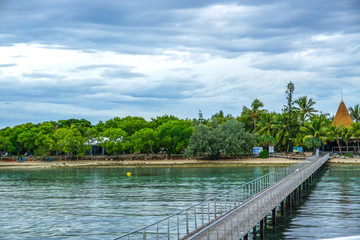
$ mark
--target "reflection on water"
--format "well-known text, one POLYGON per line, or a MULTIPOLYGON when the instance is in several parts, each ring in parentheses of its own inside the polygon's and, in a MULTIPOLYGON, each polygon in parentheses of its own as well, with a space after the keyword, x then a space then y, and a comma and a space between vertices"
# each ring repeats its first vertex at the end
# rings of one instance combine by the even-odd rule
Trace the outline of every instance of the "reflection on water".
POLYGON ((111 239, 129 231, 146 225, 207 198, 215 194, 251 180, 274 170, 274 167, 228 167, 226 168, 137 168, 133 169, 115 168, 81 169, 13 170, 0 169, 0 239, 104 239, 111 239), (132 172, 131 178, 126 176, 126 172, 132 172))

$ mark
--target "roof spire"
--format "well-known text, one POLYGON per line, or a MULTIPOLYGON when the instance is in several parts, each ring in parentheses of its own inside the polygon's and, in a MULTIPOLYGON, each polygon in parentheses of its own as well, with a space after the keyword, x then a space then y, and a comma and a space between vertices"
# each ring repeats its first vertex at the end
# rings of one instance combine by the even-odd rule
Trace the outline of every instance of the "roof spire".
POLYGON ((343 102, 343 94, 341 89, 341 102, 343 102))

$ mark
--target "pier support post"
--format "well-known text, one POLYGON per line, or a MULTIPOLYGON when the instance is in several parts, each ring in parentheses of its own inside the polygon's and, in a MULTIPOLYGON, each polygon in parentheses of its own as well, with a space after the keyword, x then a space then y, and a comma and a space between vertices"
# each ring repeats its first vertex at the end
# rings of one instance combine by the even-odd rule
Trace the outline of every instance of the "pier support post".
POLYGON ((284 216, 285 214, 285 206, 283 205, 285 205, 283 200, 281 203, 281 216, 284 216))
POLYGON ((287 200, 287 205, 290 210, 292 207, 292 199, 291 195, 292 194, 288 195, 287 200))
POLYGON ((267 216, 265 216, 264 221, 265 229, 267 226, 267 216))
POLYGON ((260 239, 264 239, 264 220, 263 218, 260 222, 260 239))
POLYGON ((276 206, 272 211, 272 226, 275 227, 276 225, 276 206))

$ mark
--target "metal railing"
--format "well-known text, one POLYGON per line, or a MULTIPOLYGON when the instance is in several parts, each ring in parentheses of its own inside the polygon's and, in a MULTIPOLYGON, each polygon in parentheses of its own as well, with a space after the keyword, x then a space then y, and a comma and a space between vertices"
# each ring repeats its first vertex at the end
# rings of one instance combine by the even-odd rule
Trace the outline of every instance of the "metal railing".
POLYGON ((120 239, 180 239, 185 237, 203 227, 226 215, 234 209, 240 206, 244 202, 249 200, 264 190, 269 188, 276 183, 298 169, 303 167, 309 164, 309 161, 315 160, 318 156, 313 156, 302 161, 275 171, 225 192, 221 193, 202 202, 174 214, 154 223, 115 238, 115 240, 120 239))
POLYGON ((225 215, 210 224, 191 236, 186 238, 190 240, 197 239, 195 240, 206 239, 238 239, 243 237, 272 210, 277 206, 302 183, 307 179, 329 159, 329 155, 328 154, 304 166, 300 170, 296 169, 293 173, 289 174, 288 176, 256 196, 237 208, 229 212, 225 215))

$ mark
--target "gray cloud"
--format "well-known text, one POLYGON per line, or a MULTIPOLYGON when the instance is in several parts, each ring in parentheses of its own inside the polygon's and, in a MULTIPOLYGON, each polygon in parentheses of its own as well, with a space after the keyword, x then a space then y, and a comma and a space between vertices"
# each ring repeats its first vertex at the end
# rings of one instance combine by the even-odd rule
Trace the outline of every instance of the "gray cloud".
POLYGON ((0 64, 0 68, 4 68, 9 67, 17 66, 17 64, 0 64))
POLYGON ((263 100, 267 109, 279 111, 283 104, 286 85, 290 80, 295 82, 297 95, 308 95, 317 100, 324 111, 332 112, 331 107, 337 100, 336 95, 340 88, 349 85, 349 106, 359 102, 357 95, 359 89, 360 29, 359 1, 354 0, 334 1, 319 0, 291 1, 269 0, 251 1, 204 0, 194 1, 144 0, 122 1, 112 0, 101 2, 93 0, 33 1, 20 0, 16 1, 5 0, 0 2, 0 47, 7 48, 16 45, 41 44, 41 48, 68 50, 89 54, 87 59, 68 67, 66 61, 55 63, 59 56, 53 55, 48 62, 55 62, 48 68, 41 63, 30 68, 25 60, 28 53, 21 51, 3 59, 1 55, 0 100, 5 103, 2 114, 0 125, 6 125, 11 116, 19 122, 28 120, 57 119, 72 115, 87 116, 94 121, 117 114, 153 116, 165 113, 188 117, 196 116, 199 108, 211 115, 220 109, 238 115, 243 105, 249 105, 256 96, 263 100), (141 61, 117 62, 117 57, 125 54, 142 61, 142 56, 153 57, 154 65, 141 61), (99 53, 115 55, 109 60, 98 59, 99 53), (39 111, 36 118, 31 113, 31 103, 39 111), (63 108, 63 111, 48 111, 44 108, 63 108), (65 115, 67 107, 72 114, 65 115), (27 107, 21 107, 25 101, 27 107))

